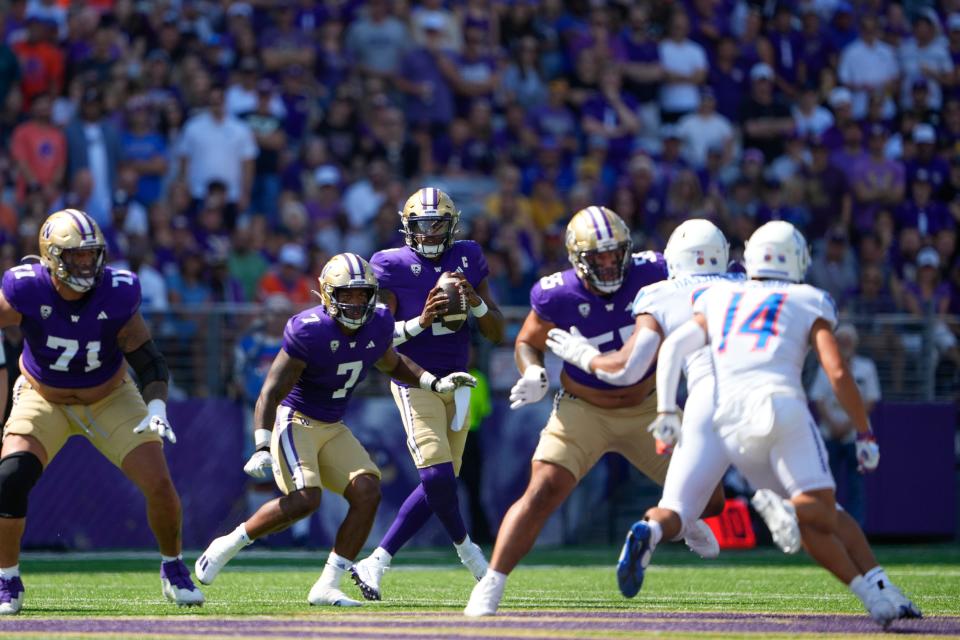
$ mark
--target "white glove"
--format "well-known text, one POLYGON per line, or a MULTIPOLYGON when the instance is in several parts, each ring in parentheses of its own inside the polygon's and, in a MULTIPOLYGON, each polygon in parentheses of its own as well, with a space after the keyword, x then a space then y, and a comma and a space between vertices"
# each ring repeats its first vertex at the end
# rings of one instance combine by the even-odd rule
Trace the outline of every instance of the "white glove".
POLYGON ((509 398, 511 402, 510 409, 516 409, 522 406, 540 401, 546 394, 549 386, 545 369, 538 365, 529 365, 523 375, 515 384, 511 390, 509 398))
POLYGON ((263 479, 272 474, 273 462, 270 452, 266 450, 260 450, 255 452, 245 464, 243 468, 246 473, 250 476, 257 479, 263 479))
POLYGON ((570 332, 555 327, 549 331, 546 344, 551 351, 563 360, 576 366, 588 373, 593 374, 590 364, 591 360, 600 353, 579 331, 576 327, 572 326, 570 332))
POLYGON ((648 426, 647 430, 655 437, 657 454, 664 455, 671 452, 674 446, 679 440, 681 428, 681 421, 679 416, 675 413, 659 413, 656 419, 648 426))
POLYGON ((149 402, 147 406, 148 415, 133 429, 133 432, 138 434, 147 431, 157 434, 160 438, 165 438, 172 444, 176 443, 176 437, 166 417, 165 402, 159 399, 154 399, 149 402))
POLYGON ((862 473, 870 472, 876 469, 879 463, 880 454, 879 447, 872 433, 868 431, 866 434, 858 434, 855 446, 858 463, 858 470, 862 473))
POLYGON ((470 374, 463 372, 454 372, 436 381, 434 391, 441 393, 451 392, 460 387, 475 387, 478 381, 470 374))

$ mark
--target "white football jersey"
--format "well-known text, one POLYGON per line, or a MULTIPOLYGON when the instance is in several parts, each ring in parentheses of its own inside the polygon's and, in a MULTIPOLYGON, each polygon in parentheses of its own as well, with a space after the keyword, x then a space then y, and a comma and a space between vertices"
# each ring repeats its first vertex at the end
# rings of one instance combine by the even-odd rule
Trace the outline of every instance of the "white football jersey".
MULTIPOLYGON (((722 282, 742 282, 746 275, 739 273, 723 273, 725 274, 693 275, 667 280, 648 285, 638 292, 633 304, 633 315, 649 314, 655 319, 666 337, 693 317, 693 303, 710 287, 722 282)), ((705 347, 685 358, 684 370, 688 391, 692 389, 698 381, 713 373, 709 349, 705 347)))
POLYGON ((739 283, 722 283, 710 288, 695 301, 693 311, 706 317, 720 404, 732 397, 753 394, 758 389, 771 387, 791 391, 799 397, 804 397, 801 376, 804 360, 810 345, 810 331, 815 321, 821 317, 834 328, 837 321, 837 308, 828 293, 809 285, 767 280, 749 280, 739 283))

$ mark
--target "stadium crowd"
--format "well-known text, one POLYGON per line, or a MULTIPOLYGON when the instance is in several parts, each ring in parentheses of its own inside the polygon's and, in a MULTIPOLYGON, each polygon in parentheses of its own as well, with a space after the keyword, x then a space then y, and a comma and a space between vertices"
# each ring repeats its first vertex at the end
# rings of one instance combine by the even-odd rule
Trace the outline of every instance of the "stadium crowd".
MULTIPOLYGON (((125 263, 140 274, 146 311, 217 302, 263 301, 278 293, 295 305, 308 302, 314 279, 331 255, 348 250, 365 256, 402 243, 397 212, 407 195, 426 183, 443 187, 464 211, 460 233, 481 243, 491 266, 490 284, 500 304, 526 306, 535 279, 568 266, 562 231, 571 214, 590 204, 607 204, 633 231, 635 248, 660 249, 674 227, 688 217, 710 217, 725 231, 737 256, 750 233, 766 220, 785 219, 801 228, 816 250, 808 281, 830 292, 843 311, 864 315, 898 312, 936 320, 933 338, 940 361, 953 376, 960 365, 956 328, 948 316, 960 313, 960 260, 955 231, 960 220, 960 1, 790 0, 786 1, 706 0, 663 2, 524 0, 485 1, 297 0, 85 0, 6 0, 0 15, 0 262, 5 270, 36 249, 38 225, 50 211, 70 206, 83 209, 102 225, 113 263, 125 263)), ((186 341, 200 331, 195 316, 179 315, 169 329, 186 341)), ((878 333, 893 358, 912 346, 878 333)))

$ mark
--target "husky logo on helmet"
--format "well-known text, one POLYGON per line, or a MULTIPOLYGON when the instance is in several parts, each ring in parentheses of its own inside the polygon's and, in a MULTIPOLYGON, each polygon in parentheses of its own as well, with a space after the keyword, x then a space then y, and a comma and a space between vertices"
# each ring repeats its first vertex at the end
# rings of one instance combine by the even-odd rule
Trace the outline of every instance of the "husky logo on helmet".
MULTIPOLYGON (((358 329, 373 317, 377 299, 378 283, 372 269, 366 261, 355 253, 342 253, 332 257, 324 267, 319 278, 320 292, 313 292, 318 295, 327 313, 338 322, 349 329, 358 329), (341 296, 348 290, 364 290, 367 298, 362 302, 353 302, 341 300, 341 296)), ((335 346, 331 342, 331 348, 335 350, 335 346)))
POLYGON ((435 188, 428 187, 420 189, 409 197, 400 213, 402 228, 406 244, 419 255, 429 258, 440 256, 454 244, 454 237, 460 214, 449 195, 435 188))
POLYGON ((772 221, 763 225, 754 232, 747 242, 744 252, 744 261, 747 274, 751 279, 762 278, 785 280, 799 283, 803 281, 810 262, 810 254, 805 238, 793 225, 785 221, 772 221))
POLYGON ((631 254, 632 242, 627 226, 617 214, 606 207, 590 206, 574 215, 567 227, 565 244, 569 260, 579 277, 601 293, 615 293, 624 281, 631 254))
POLYGON ((710 221, 703 219, 692 219, 683 222, 672 233, 663 252, 670 278, 699 274, 713 274, 724 273, 727 269, 729 250, 729 245, 723 233, 710 221))
POLYGON ((82 293, 88 291, 98 284, 104 270, 106 245, 104 237, 96 222, 84 212, 76 209, 67 209, 52 213, 44 223, 39 231, 39 245, 41 262, 53 276, 75 291, 82 293))

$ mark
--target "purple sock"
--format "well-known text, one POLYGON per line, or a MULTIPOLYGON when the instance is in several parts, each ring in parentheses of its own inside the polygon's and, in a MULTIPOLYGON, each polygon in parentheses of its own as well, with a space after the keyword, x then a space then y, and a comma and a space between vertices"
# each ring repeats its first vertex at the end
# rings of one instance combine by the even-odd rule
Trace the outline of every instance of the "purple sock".
POLYGON ((457 482, 452 463, 443 463, 419 470, 421 480, 427 503, 432 511, 437 515, 453 542, 457 543, 463 541, 467 535, 465 525, 459 510, 457 482))
POLYGON ((423 484, 418 484, 404 502, 389 529, 381 541, 379 546, 385 550, 393 556, 415 533, 421 529, 433 514, 433 512, 427 502, 423 484))

